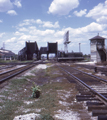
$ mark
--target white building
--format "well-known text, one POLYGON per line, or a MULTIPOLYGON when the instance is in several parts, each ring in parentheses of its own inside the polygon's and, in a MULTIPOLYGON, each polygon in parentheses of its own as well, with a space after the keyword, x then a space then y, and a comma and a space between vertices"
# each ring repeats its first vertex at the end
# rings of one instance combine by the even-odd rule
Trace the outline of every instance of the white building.
POLYGON ((90 39, 90 43, 91 57, 91 61, 100 62, 102 62, 107 61, 107 50, 105 48, 105 39, 107 39, 100 36, 99 37, 99 33, 98 35, 90 39))

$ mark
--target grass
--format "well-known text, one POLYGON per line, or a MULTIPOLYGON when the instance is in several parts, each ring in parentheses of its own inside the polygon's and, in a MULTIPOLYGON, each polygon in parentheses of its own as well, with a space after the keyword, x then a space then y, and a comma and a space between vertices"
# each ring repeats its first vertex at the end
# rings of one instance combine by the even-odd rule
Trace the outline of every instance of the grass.
POLYGON ((22 105, 22 102, 18 100, 12 101, 13 100, 9 100, 7 99, 6 101, 6 98, 2 104, 2 110, 0 112, 1 112, 0 115, 0 119, 3 120, 12 120, 13 119, 14 111, 18 109, 16 108, 19 107, 22 105))
MULTIPOLYGON (((35 113, 40 114, 40 118, 37 119, 40 120, 53 120, 53 119, 56 113, 57 115, 58 113, 57 111, 61 109, 63 112, 63 110, 66 111, 66 109, 72 110, 78 113, 80 112, 78 111, 83 109, 83 105, 79 103, 75 102, 75 97, 78 92, 75 87, 75 83, 70 83, 65 79, 63 74, 61 74, 59 69, 55 66, 51 66, 53 67, 49 67, 46 69, 42 69, 31 71, 31 72, 35 74, 35 78, 34 76, 27 76, 16 79, 13 79, 9 81, 9 85, 2 89, 2 91, 0 94, 0 95, 5 96, 0 98, 0 120, 11 120, 16 116, 21 114, 21 115, 29 113, 35 113), (37 99, 31 97, 32 93, 31 88, 33 84, 34 81, 36 83, 34 84, 40 85, 41 90, 42 89, 40 97, 37 99), (64 105, 59 103, 59 101, 65 102, 69 103, 69 106, 64 106, 64 105), (59 79, 61 81, 56 81, 59 79), (28 80, 29 78, 30 82, 28 80), (68 97, 65 96, 68 95, 68 97)), ((48 66, 50 65, 52 64, 48 64, 48 66)))

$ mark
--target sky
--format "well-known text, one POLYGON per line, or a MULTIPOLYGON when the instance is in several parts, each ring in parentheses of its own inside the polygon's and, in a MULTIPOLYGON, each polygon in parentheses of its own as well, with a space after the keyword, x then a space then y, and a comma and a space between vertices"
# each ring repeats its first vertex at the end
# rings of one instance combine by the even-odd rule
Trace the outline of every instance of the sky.
MULTIPOLYGON (((25 47, 25 42, 27 41, 34 42, 36 41, 40 50, 40 47, 45 47, 47 46, 47 42, 54 43, 54 42, 58 42, 58 50, 64 50, 64 36, 67 31, 69 31, 69 41, 71 41, 69 45, 68 46, 68 52, 79 52, 79 42, 80 44, 81 52, 83 52, 83 54, 90 54, 90 39, 94 37, 99 34, 101 36, 107 38, 107 0, 0 0, 0 48, 2 48, 4 43, 4 45, 6 50, 10 50, 15 53, 18 54, 18 53, 21 49, 25 47)), ((106 47, 107 45, 107 39, 106 41, 106 47)))

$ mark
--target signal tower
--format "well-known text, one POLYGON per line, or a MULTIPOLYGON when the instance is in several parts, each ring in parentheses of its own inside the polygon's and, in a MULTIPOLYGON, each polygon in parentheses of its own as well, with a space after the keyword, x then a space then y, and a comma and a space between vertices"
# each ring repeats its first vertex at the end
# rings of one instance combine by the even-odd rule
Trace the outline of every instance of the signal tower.
POLYGON ((70 43, 69 38, 69 31, 67 31, 64 36, 64 47, 65 53, 68 53, 68 44, 70 43))

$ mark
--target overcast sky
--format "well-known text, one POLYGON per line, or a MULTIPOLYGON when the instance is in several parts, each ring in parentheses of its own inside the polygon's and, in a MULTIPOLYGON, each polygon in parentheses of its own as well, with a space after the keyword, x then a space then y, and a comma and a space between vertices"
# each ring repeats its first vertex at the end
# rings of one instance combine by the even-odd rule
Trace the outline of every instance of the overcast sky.
POLYGON ((64 47, 63 42, 65 32, 69 30, 69 39, 71 42, 68 46, 68 51, 71 52, 71 51, 78 52, 79 50, 79 43, 81 43, 81 51, 85 54, 90 54, 90 43, 89 39, 99 34, 101 36, 107 38, 107 0, 0 0, 0 49, 3 45, 4 42, 5 44, 5 49, 10 50, 16 53, 24 47, 25 47, 25 42, 30 40, 32 42, 36 41, 38 45, 39 49, 41 47, 45 47, 47 46, 47 42, 58 42, 58 49, 60 50, 64 50, 64 47))

